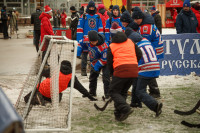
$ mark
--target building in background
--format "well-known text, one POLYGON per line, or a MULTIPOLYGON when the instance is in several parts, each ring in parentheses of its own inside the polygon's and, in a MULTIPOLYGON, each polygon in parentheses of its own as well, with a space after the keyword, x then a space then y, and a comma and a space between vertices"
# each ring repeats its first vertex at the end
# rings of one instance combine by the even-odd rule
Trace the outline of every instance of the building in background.
MULTIPOLYGON (((36 7, 40 5, 43 7, 45 6, 43 5, 48 5, 54 10, 66 10, 66 12, 69 16, 70 15, 70 11, 69 10, 71 6, 75 6, 77 10, 78 9, 80 8, 82 4, 86 4, 91 0, 0 0, 0 7, 3 7, 1 6, 6 5, 8 11, 13 9, 13 8, 18 11, 21 15, 22 16, 30 16, 31 14, 31 13, 35 12, 36 7)), ((159 4, 164 4, 168 2, 170 0, 131 0, 131 7, 138 6, 143 10, 145 9, 148 10, 153 6, 159 4)), ((92 0, 97 4, 100 3, 102 3, 102 1, 105 1, 104 4, 111 4, 109 3, 115 4, 120 2, 120 0, 92 0)), ((122 1, 126 3, 127 0, 121 0, 122 1)), ((191 2, 194 1, 196 0, 191 0, 191 2)), ((176 1, 178 0, 174 0, 172 1, 176 1)), ((183 1, 185 0, 181 0, 183 1)))

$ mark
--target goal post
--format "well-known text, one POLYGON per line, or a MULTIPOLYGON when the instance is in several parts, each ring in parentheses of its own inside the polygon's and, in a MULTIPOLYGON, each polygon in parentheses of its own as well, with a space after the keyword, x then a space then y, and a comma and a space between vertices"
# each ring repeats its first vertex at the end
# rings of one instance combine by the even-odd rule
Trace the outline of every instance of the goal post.
POLYGON ((71 40, 63 36, 52 36, 46 35, 43 40, 39 49, 37 56, 34 60, 33 64, 29 73, 21 89, 20 94, 15 105, 16 109, 23 119, 24 120, 25 130, 29 132, 42 132, 46 131, 50 132, 63 131, 71 131, 71 123, 72 101, 72 91, 74 87, 75 76, 77 45, 77 41, 71 40), (50 67, 50 76, 49 80, 50 82, 51 102, 45 100, 45 106, 39 105, 33 105, 32 102, 36 96, 35 97, 36 92, 40 86, 40 83, 49 78, 43 78, 42 73, 45 67, 50 67), (67 60, 71 63, 72 67, 72 76, 70 81, 71 85, 67 89, 60 93, 59 92, 59 83, 60 77, 59 79, 60 67, 62 60, 67 60), (42 61, 42 50, 43 45, 47 42, 49 42, 47 50, 42 61), (28 102, 25 102, 25 97, 29 94, 28 102), (70 51, 74 48, 74 52, 70 51))

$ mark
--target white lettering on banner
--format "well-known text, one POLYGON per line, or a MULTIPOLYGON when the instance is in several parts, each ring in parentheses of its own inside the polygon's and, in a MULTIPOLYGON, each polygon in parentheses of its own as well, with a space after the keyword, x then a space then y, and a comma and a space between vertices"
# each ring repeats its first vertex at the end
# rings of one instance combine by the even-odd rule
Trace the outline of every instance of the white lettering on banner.
POLYGON ((161 64, 161 69, 165 69, 169 67, 171 71, 175 68, 174 67, 177 69, 184 68, 191 68, 200 69, 200 61, 194 60, 163 60, 161 64))
POLYGON ((185 48, 186 43, 190 42, 189 41, 189 39, 186 39, 184 43, 183 48, 181 44, 181 39, 177 39, 177 42, 180 54, 182 55, 182 58, 180 59, 184 59, 184 55, 183 57, 185 48))
MULTIPOLYGON (((189 39, 186 39, 184 42, 184 44, 181 44, 181 39, 174 39, 170 40, 164 40, 162 41, 167 43, 165 43, 166 49, 165 55, 169 55, 172 54, 170 48, 171 50, 171 44, 174 45, 176 44, 176 41, 178 46, 179 52, 181 55, 181 59, 184 59, 184 54, 186 54, 185 52, 185 48, 186 44, 192 44, 190 43, 189 43, 189 39)), ((191 39, 193 40, 193 44, 191 46, 190 50, 190 54, 200 54, 200 48, 199 39, 191 39), (194 49, 196 49, 197 53, 195 53, 194 49)))
POLYGON ((197 54, 200 54, 200 50, 199 39, 194 39, 193 38, 194 42, 191 48, 190 53, 190 54, 194 54, 194 46, 196 43, 197 54))
POLYGON ((165 55, 171 54, 170 49, 170 43, 171 45, 170 41, 171 41, 174 46, 175 42, 175 39, 172 40, 162 40, 164 41, 162 42, 166 41, 166 51, 165 55))

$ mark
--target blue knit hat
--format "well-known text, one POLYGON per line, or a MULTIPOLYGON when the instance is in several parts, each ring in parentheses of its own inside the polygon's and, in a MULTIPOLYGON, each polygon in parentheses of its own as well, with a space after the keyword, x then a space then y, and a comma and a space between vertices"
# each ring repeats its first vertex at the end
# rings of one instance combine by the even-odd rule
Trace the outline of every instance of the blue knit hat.
POLYGON ((190 0, 185 0, 183 4, 183 7, 191 7, 190 2, 190 0))
POLYGON ((156 9, 156 7, 154 6, 150 9, 155 11, 156 9))

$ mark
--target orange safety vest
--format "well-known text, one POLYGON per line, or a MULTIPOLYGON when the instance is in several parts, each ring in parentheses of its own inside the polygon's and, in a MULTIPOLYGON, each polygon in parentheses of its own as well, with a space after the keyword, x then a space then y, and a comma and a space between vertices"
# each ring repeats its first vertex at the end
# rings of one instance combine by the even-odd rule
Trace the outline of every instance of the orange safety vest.
POLYGON ((118 66, 128 64, 138 64, 135 50, 135 44, 131 41, 133 40, 128 39, 124 42, 120 43, 111 43, 110 46, 113 57, 113 68, 116 68, 118 66))
MULTIPOLYGON (((38 89, 41 94, 46 97, 51 98, 50 84, 51 80, 50 78, 47 78, 41 82, 40 85, 40 87, 38 84, 37 88, 39 87, 39 89, 38 89)), ((59 93, 60 93, 66 89, 67 89, 67 88, 72 76, 72 74, 70 74, 66 75, 60 72, 59 75, 59 93)))

